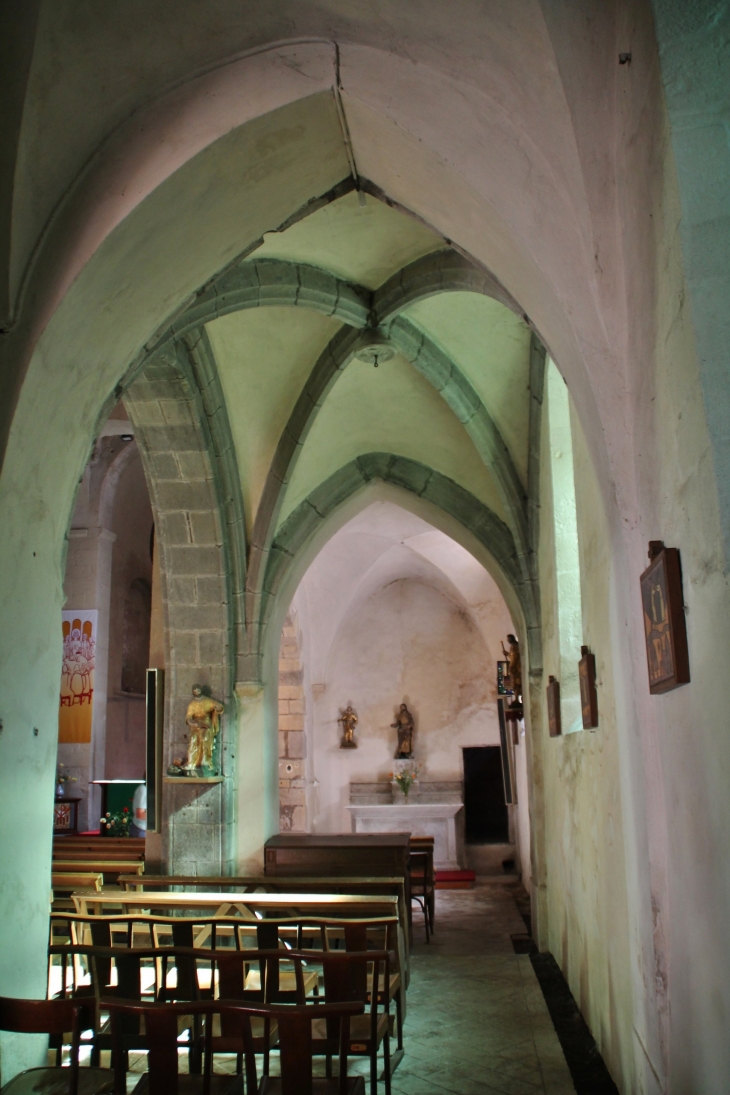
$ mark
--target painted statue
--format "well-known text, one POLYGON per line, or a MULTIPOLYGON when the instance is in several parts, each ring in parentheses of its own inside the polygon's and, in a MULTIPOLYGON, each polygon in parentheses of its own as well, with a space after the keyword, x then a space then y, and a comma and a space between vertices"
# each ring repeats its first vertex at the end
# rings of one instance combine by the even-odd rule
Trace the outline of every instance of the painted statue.
POLYGON ((522 674, 519 642, 513 634, 508 634, 509 649, 507 650, 502 642, 502 650, 507 663, 507 672, 504 678, 504 684, 514 695, 514 702, 519 702, 522 696, 522 674))
POLYGON ((187 707, 186 723, 190 730, 187 760, 182 768, 189 774, 194 774, 196 770, 212 771, 215 740, 220 730, 220 716, 224 710, 224 705, 219 701, 203 693, 201 685, 194 685, 193 690, 193 698, 187 707))
POLYGON ((396 717, 396 722, 390 725, 398 731, 398 745, 395 757, 397 759, 407 759, 411 758, 413 751, 414 720, 405 703, 402 703, 396 717))
POLYGON ((340 743, 340 748, 357 748, 357 744, 354 740, 354 731, 359 719, 349 704, 338 720, 343 725, 343 736, 340 743))

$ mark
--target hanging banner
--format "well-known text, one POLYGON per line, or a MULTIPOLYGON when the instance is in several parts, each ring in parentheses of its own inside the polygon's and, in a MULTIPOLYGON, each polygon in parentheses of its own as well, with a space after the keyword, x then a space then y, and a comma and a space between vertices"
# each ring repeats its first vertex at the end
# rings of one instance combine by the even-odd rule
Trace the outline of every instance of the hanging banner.
POLYGON ((98 610, 62 611, 63 654, 59 716, 59 743, 90 743, 91 737, 95 657, 98 610))

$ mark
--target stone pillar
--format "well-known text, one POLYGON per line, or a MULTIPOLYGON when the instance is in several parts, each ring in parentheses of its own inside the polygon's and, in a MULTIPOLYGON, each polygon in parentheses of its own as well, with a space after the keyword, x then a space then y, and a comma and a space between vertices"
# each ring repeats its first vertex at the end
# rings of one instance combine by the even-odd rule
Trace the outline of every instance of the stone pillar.
POLYGON ((277 831, 277 797, 275 751, 276 736, 276 681, 267 689, 258 682, 238 682, 235 689, 238 706, 238 732, 235 746, 238 776, 236 821, 238 861, 238 874, 263 874, 263 850, 266 840, 277 831))

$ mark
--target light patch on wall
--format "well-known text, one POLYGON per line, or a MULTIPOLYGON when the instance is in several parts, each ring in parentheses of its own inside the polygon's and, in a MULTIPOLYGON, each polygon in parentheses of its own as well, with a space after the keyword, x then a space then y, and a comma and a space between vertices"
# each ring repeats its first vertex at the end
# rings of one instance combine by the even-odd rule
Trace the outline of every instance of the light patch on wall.
POLYGON ((582 640, 582 612, 579 549, 569 395, 567 386, 553 361, 549 359, 547 373, 550 464, 552 482, 555 554, 555 579, 557 590, 557 619, 560 659, 559 675, 563 734, 583 729, 578 666, 582 640))

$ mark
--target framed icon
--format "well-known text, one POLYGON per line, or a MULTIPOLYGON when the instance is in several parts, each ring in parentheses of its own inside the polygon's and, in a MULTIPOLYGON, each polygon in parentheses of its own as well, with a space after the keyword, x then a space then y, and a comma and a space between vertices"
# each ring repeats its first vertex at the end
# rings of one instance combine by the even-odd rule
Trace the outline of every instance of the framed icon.
POLYGON ((664 693, 690 681, 689 661, 679 551, 675 548, 665 548, 663 541, 650 541, 649 546, 649 565, 640 578, 650 694, 664 693))
POLYGON ((546 691, 547 695, 548 724, 550 738, 562 735, 560 699, 560 685, 554 676, 550 675, 546 691))
POLYGON ((598 724, 598 711, 596 685, 595 657, 586 646, 581 646, 581 652, 582 656, 579 665, 579 678, 582 714, 583 728, 588 729, 596 728, 598 724))

